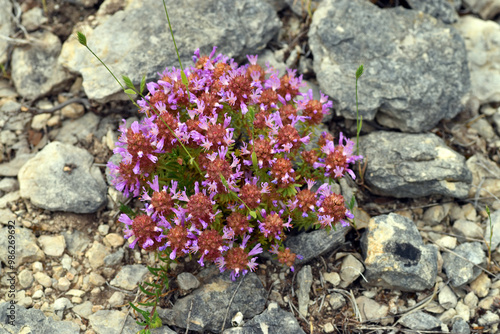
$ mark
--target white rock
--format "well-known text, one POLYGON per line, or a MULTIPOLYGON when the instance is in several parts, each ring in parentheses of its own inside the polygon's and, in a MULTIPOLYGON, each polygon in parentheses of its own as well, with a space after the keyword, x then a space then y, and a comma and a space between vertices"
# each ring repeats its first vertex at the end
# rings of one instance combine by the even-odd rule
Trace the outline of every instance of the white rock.
POLYGON ((41 130, 45 127, 47 126, 48 119, 49 120, 52 116, 53 115, 46 113, 42 113, 44 114, 38 114, 33 117, 31 125, 31 128, 35 130, 41 130))
POLYGON ((30 287, 31 287, 32 283, 33 283, 34 279, 32 272, 28 269, 25 269, 20 272, 18 277, 20 285, 24 288, 26 289, 30 287))
POLYGON ((332 293, 328 301, 334 311, 346 305, 346 301, 342 294, 336 293, 332 293))
POLYGON ((424 211, 423 220, 431 226, 438 224, 445 218, 446 214, 443 206, 439 205, 428 208, 425 212, 424 211))
POLYGON ((342 281, 339 285, 343 288, 346 288, 360 276, 364 271, 364 267, 362 263, 352 255, 347 255, 343 260, 340 275, 342 281))
POLYGON ((59 291, 68 291, 70 287, 71 283, 66 277, 61 277, 58 281, 55 286, 59 291))
POLYGON ((94 286, 99 287, 105 284, 106 282, 105 278, 102 276, 93 272, 91 272, 89 276, 89 283, 93 285, 94 286))
POLYGON ((444 236, 434 242, 438 245, 449 249, 453 249, 455 248, 457 244, 457 240, 455 237, 449 236, 444 236))
POLYGON ((40 272, 44 270, 43 265, 41 262, 37 261, 32 264, 32 268, 33 272, 40 272))
POLYGON ((324 273, 323 276, 325 280, 335 286, 339 285, 341 279, 339 274, 335 272, 327 272, 329 273, 324 273))
POLYGON ((34 275, 35 280, 42 285, 47 288, 48 288, 52 286, 52 279, 46 274, 42 272, 36 272, 34 275))
POLYGON ((468 322, 470 319, 470 311, 469 307, 460 301, 456 304, 455 311, 457 312, 457 316, 460 316, 464 321, 468 322))
POLYGON ((66 247, 65 239, 62 235, 52 236, 47 235, 43 235, 38 238, 38 241, 42 247, 42 249, 46 255, 59 257, 63 254, 66 247))
MULTIPOLYGON (((500 60, 500 45, 497 41, 500 31, 500 25, 492 21, 485 21, 469 15, 460 18, 455 25, 459 32, 464 38, 469 63, 472 95, 479 99, 481 104, 485 104, 491 102, 500 101, 500 72, 497 67, 500 60)), ((471 2, 486 1, 488 0, 465 0, 471 2)))
POLYGON ((98 268, 104 264, 104 259, 109 253, 108 249, 103 245, 96 241, 95 240, 91 248, 87 251, 86 256, 89 259, 90 265, 93 269, 97 269, 98 268))
POLYGON ((68 271, 72 268, 72 259, 69 255, 65 254, 64 254, 61 260, 61 264, 64 269, 68 271))
POLYGON ((457 297, 450 287, 448 286, 444 286, 440 292, 438 296, 439 304, 446 309, 450 309, 455 307, 456 306, 458 301, 457 297))
POLYGON ((479 299, 475 294, 473 291, 470 291, 464 298, 464 304, 468 306, 471 309, 476 309, 478 305, 479 299))
POLYGON ((63 311, 66 309, 73 307, 73 306, 69 299, 64 297, 63 297, 55 300, 54 305, 54 311, 63 311))
POLYGON ((454 223, 453 227, 453 231, 454 230, 456 234, 462 235, 469 238, 480 239, 482 239, 483 234, 483 230, 482 229, 479 225, 473 222, 465 220, 458 220, 454 223))
POLYGON ((110 307, 116 307, 124 304, 124 294, 121 292, 117 291, 113 293, 113 294, 110 298, 108 302, 109 302, 110 307))
POLYGON ((98 231, 99 233, 104 236, 108 234, 109 230, 109 225, 105 224, 101 224, 100 226, 99 224, 98 231))
POLYGON ((446 324, 449 324, 454 317, 455 317, 457 313, 456 313, 455 309, 450 309, 444 312, 439 316, 439 320, 446 324))
POLYGON ((42 290, 37 290, 33 293, 32 298, 35 299, 40 299, 44 297, 44 294, 42 290))
POLYGON ((486 273, 483 272, 483 273, 470 284, 471 289, 474 291, 477 296, 481 298, 486 297, 491 286, 491 280, 486 273))
POLYGON ((83 297, 85 295, 85 291, 80 290, 76 289, 71 289, 64 294, 76 297, 83 297))
POLYGON ((332 324, 330 323, 326 323, 323 327, 324 332, 327 333, 332 333, 334 332, 334 328, 332 324))
POLYGON ((125 241, 124 237, 123 236, 116 233, 108 233, 104 239, 105 244, 107 242, 110 246, 115 247, 119 247, 123 245, 125 241))

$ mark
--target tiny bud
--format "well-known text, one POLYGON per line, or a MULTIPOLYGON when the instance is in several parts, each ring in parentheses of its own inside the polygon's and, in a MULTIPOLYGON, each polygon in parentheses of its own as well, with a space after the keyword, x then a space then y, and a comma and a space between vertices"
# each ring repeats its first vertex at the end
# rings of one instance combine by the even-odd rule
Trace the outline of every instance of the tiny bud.
POLYGON ((86 37, 83 33, 79 32, 77 32, 77 38, 80 44, 84 45, 82 46, 87 46, 87 42, 86 37))

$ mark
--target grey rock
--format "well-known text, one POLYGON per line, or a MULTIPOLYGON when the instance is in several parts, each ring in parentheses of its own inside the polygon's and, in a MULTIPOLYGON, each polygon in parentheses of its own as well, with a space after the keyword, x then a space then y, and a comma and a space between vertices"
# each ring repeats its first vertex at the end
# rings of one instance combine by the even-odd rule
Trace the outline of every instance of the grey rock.
POLYGON ((17 227, 13 230, 6 227, 0 229, 0 260, 3 261, 6 266, 11 267, 8 263, 8 236, 13 234, 8 231, 15 231, 15 242, 16 250, 14 267, 16 268, 25 263, 35 261, 44 260, 45 256, 43 252, 36 244, 36 239, 31 230, 20 227, 17 227))
POLYGON ((39 207, 53 211, 62 211, 78 213, 93 213, 106 203, 107 187, 100 171, 93 163, 93 156, 83 149, 53 141, 24 165, 19 172, 19 179, 21 196, 30 199, 33 204, 39 207))
POLYGON ((127 265, 123 266, 116 276, 110 283, 111 285, 128 290, 132 290, 136 288, 138 284, 142 282, 149 271, 148 271, 147 267, 140 265, 127 265))
MULTIPOLYGON (((235 2, 231 0, 211 1, 190 0, 180 2, 171 0, 166 2, 177 43, 181 60, 186 68, 191 62, 193 51, 199 47, 202 53, 209 54, 215 44, 219 47, 218 51, 231 57, 238 56, 242 57, 247 53, 253 53, 262 48, 277 34, 281 24, 276 13, 268 3, 258 0, 246 0, 235 2)), ((174 46, 170 41, 168 32, 165 28, 165 17, 162 3, 153 0, 131 2, 123 11, 119 11, 94 29, 86 28, 88 40, 92 40, 93 51, 99 54, 106 53, 106 60, 114 73, 127 73, 135 84, 139 84, 144 73, 148 81, 154 80, 166 67, 179 66, 174 46), (148 50, 148 57, 144 57, 144 50, 148 50), (139 36, 149 36, 146 38, 139 38, 139 36), (128 20, 131 16, 135 20, 128 20)), ((120 93, 120 98, 124 99, 124 94, 105 70, 96 70, 96 60, 74 39, 68 39, 62 49, 60 62, 71 71, 80 73, 83 78, 83 87, 88 97, 101 102, 112 99, 114 94, 120 93)))
POLYGON ((308 314, 308 308, 310 299, 309 295, 313 280, 312 269, 310 265, 306 265, 298 272, 297 279, 298 289, 297 294, 299 309, 299 311, 305 318, 308 314))
POLYGON ((59 311, 63 311, 65 310, 73 307, 73 305, 68 298, 63 297, 55 300, 54 303, 53 308, 54 306, 54 311, 58 312, 59 311))
POLYGON ((144 328, 136 324, 131 317, 127 317, 127 314, 123 312, 115 310, 100 310, 89 316, 90 324, 94 330, 98 334, 116 334, 125 333, 130 334, 139 332, 139 331, 144 328), (124 330, 122 333, 121 329, 123 325, 124 330), (131 321, 127 321, 130 319, 131 321))
POLYGON ((0 108, 0 124, 2 127, 6 126, 7 121, 9 118, 9 116, 13 116, 19 113, 21 109, 22 105, 19 103, 13 100, 8 99, 0 108))
POLYGON ((296 258, 295 265, 298 265, 306 263, 317 257, 338 247, 345 242, 345 236, 351 227, 347 227, 337 226, 336 230, 333 229, 329 232, 323 229, 317 230, 310 232, 304 232, 294 236, 288 237, 284 244, 290 248, 291 252, 301 255, 303 259, 296 258))
MULTIPOLYGON (((452 229, 452 233, 457 234, 455 235, 463 236, 467 238, 482 238, 483 234, 483 229, 477 224, 473 222, 464 219, 460 219, 454 222, 452 229)), ((465 238, 458 238, 461 242, 465 241, 465 238)))
POLYGON ((281 309, 275 302, 269 304, 266 310, 260 314, 254 317, 243 325, 244 326, 224 330, 223 334, 261 334, 265 333, 282 334, 305 334, 294 316, 290 313, 281 309))
POLYGON ((389 307, 386 305, 380 304, 373 300, 364 296, 359 296, 361 297, 356 298, 356 302, 357 306, 360 311, 363 320, 373 321, 378 322, 377 318, 378 319, 386 317, 388 313, 389 307))
POLYGON ((471 332, 470 327, 467 322, 463 319, 459 317, 457 317, 452 320, 453 324, 452 327, 452 331, 453 333, 462 334, 470 334, 471 332))
POLYGON ((78 315, 83 318, 87 319, 93 314, 92 311, 93 304, 89 301, 85 301, 84 303, 77 305, 74 306, 72 310, 78 315))
MULTIPOLYGON (((472 175, 472 185, 469 192, 469 196, 472 198, 481 197, 488 197, 493 196, 500 197, 500 167, 494 162, 487 157, 479 153, 477 153, 469 158, 466 163, 467 168, 469 169, 472 175)), ((493 200, 492 202, 489 204, 493 204, 493 200)))
POLYGON ((408 4, 412 9, 420 11, 430 15, 438 19, 447 24, 454 23, 458 20, 458 15, 453 5, 450 1, 446 0, 407 0, 408 4))
POLYGON ((414 223, 406 217, 391 213, 392 214, 379 216, 370 220, 368 227, 361 239, 361 245, 365 259, 365 276, 370 285, 379 286, 391 289, 397 289, 405 291, 421 291, 434 287, 437 271, 437 247, 433 245, 424 245, 419 232, 414 223))
POLYGON ((438 224, 447 216, 447 212, 446 211, 442 205, 439 205, 431 207, 424 212, 423 220, 428 224, 431 226, 434 226, 438 224))
POLYGON ((448 309, 453 308, 456 306, 458 301, 457 297, 453 291, 449 286, 444 286, 439 293, 438 297, 439 303, 443 308, 448 309))
POLYGON ((99 117, 94 114, 89 112, 83 116, 77 119, 73 119, 64 121, 62 127, 59 129, 54 130, 55 140, 60 141, 60 142, 73 145, 86 139, 88 135, 95 132, 99 123, 99 117))
POLYGON ((344 296, 339 293, 332 293, 328 301, 334 311, 346 305, 346 301, 344 297, 344 296))
POLYGON ((19 284, 25 289, 30 288, 34 280, 33 274, 29 269, 25 269, 20 272, 18 277, 19 281, 19 284))
POLYGON ((123 293, 119 291, 115 291, 111 297, 109 298, 108 302, 111 308, 118 307, 118 306, 123 304, 124 302, 124 297, 125 297, 124 293, 123 293))
POLYGON ((33 117, 31 113, 26 113, 20 112, 20 106, 15 102, 8 105, 6 113, 10 114, 2 130, 19 131, 25 131, 31 121, 33 117), (8 110, 12 108, 13 110, 8 110), (15 107, 18 106, 18 108, 15 107))
POLYGON ((44 16, 43 9, 39 7, 35 7, 27 11, 22 14, 22 23, 25 28, 29 31, 33 31, 38 29, 41 25, 46 23, 49 20, 45 17, 44 16))
POLYGON ((421 311, 417 311, 402 317, 400 321, 401 324, 406 327, 415 330, 429 330, 440 329, 441 325, 442 324, 440 320, 428 314, 421 311))
POLYGON ((15 191, 19 189, 19 184, 17 180, 13 178, 5 178, 0 181, 0 191, 6 192, 10 192, 15 191))
POLYGON ((0 143, 4 145, 5 146, 9 147, 13 146, 16 142, 17 141, 17 137, 13 132, 8 130, 5 130, 0 132, 0 143))
POLYGON ((55 321, 50 317, 46 317, 42 311, 34 308, 27 309, 18 305, 15 306, 15 316, 14 325, 9 324, 8 314, 12 311, 9 308, 11 304, 6 302, 0 304, 0 322, 5 330, 1 333, 26 333, 49 334, 57 333, 60 334, 80 334, 80 327, 75 323, 68 321, 55 321))
POLYGON ((491 125, 489 121, 483 118, 482 118, 475 120, 470 126, 470 128, 474 130, 483 138, 488 142, 493 142, 495 139, 495 132, 492 125, 491 125))
POLYGON ((200 283, 196 277, 192 274, 187 272, 182 272, 184 273, 180 273, 177 277, 177 281, 180 289, 184 290, 188 290, 195 289, 199 287, 200 283))
POLYGON ((498 42, 498 36, 500 33, 500 28, 499 24, 493 21, 485 21, 469 15, 460 18, 455 27, 464 38, 467 51, 470 71, 472 96, 476 97, 482 104, 500 101, 500 73, 498 70, 497 65, 500 60, 500 46, 498 42))
POLYGON ((8 209, 0 209, 0 221, 3 225, 7 225, 9 221, 13 221, 18 217, 8 209))
POLYGON ((78 256, 78 254, 84 251, 90 243, 90 239, 86 235, 81 232, 77 230, 73 230, 72 232, 68 231, 64 231, 61 233, 64 237, 67 249, 70 254, 74 256, 78 256))
POLYGON ((484 223, 486 226, 486 230, 484 234, 484 238, 489 244, 490 242, 490 235, 491 237, 491 243, 490 248, 493 250, 497 248, 500 244, 500 210, 498 210, 490 214, 491 220, 491 228, 490 225, 490 220, 486 219, 484 223))
MULTIPOLYGON (((13 32, 14 27, 12 20, 12 3, 8 0, 0 0, 0 36, 10 36, 13 32)), ((8 52, 9 42, 4 39, 0 39, 0 64, 4 64, 8 58, 8 52)))
POLYGON ((4 176, 17 177, 19 171, 24 164, 36 154, 26 153, 23 154, 16 155, 16 156, 13 160, 0 164, 0 176, 4 176))
POLYGON ((42 32, 34 32, 31 37, 38 42, 31 45, 14 48, 12 56, 12 79, 19 94, 28 99, 35 99, 48 93, 66 83, 71 77, 69 73, 57 62, 61 49, 61 43, 58 37, 47 31, 42 32))
POLYGON ((224 328, 231 328, 231 318, 238 312, 242 312, 244 319, 252 318, 263 311, 265 307, 267 292, 255 273, 250 273, 232 282, 228 272, 219 274, 217 268, 213 267, 206 269, 199 274, 198 279, 204 284, 185 297, 177 301, 172 309, 158 309, 159 314, 164 323, 177 326, 182 328, 186 328, 187 314, 191 308, 191 320, 189 329, 197 332, 210 331, 217 333, 221 331, 227 307, 230 305, 228 314, 224 328), (233 295, 234 293, 234 299, 229 303, 233 295), (207 277, 199 277, 205 275, 207 277))
POLYGON ((365 270, 363 264, 354 256, 349 254, 343 259, 341 269, 340 276, 342 280, 340 284, 340 288, 346 288, 360 276, 365 270))
POLYGON ((117 251, 115 252, 106 256, 104 259, 104 264, 107 266, 113 266, 119 264, 123 258, 124 254, 124 250, 121 248, 117 251))
MULTIPOLYGON (((104 260, 109 254, 109 247, 106 247, 102 244, 96 241, 94 241, 91 248, 86 252, 85 256, 89 259, 89 263, 92 268, 95 269, 99 268, 100 266, 104 265, 104 260)), ((126 273, 130 272, 127 269, 126 273)), ((120 277, 120 281, 121 283, 121 279, 120 277)))
POLYGON ((0 209, 4 209, 7 207, 7 203, 13 203, 20 199, 20 193, 19 191, 16 191, 8 193, 0 198, 0 209))
POLYGON ((367 168, 365 174, 365 180, 374 194, 402 198, 413 198, 434 195, 440 195, 461 198, 467 197, 472 179, 471 173, 465 165, 465 158, 446 146, 443 140, 434 134, 409 134, 382 131, 369 134, 360 138, 360 152, 367 162, 367 168))
POLYGON ((273 7, 276 12, 280 11, 286 7, 286 5, 285 0, 264 0, 268 3, 273 7))
POLYGON ((41 245, 43 250, 46 255, 50 256, 61 257, 66 247, 65 238, 61 235, 41 235, 38 239, 39 244, 41 245))
POLYGON ((455 253, 468 260, 466 261, 453 254, 447 252, 442 255, 444 263, 443 264, 443 269, 454 287, 460 286, 470 282, 477 278, 482 270, 473 265, 480 265, 484 263, 486 259, 486 257, 479 242, 470 242, 468 243, 464 243, 458 246, 454 250, 455 253))
POLYGON ((479 318, 478 323, 482 326, 486 326, 489 324, 496 323, 500 320, 500 316, 497 314, 493 313, 489 310, 487 310, 485 314, 479 318))
POLYGON ((496 0, 463 0, 464 4, 470 8, 471 8, 474 13, 478 13, 484 20, 493 19, 500 11, 500 3, 496 0))
POLYGON ((365 70, 359 84, 361 98, 359 102, 359 112, 366 121, 376 119, 381 125, 410 132, 419 132, 431 129, 443 118, 452 118, 463 109, 470 87, 469 71, 467 67, 467 56, 463 39, 454 28, 446 25, 428 15, 399 7, 382 10, 368 1, 360 0, 324 0, 314 14, 309 33, 309 40, 314 59, 314 68, 322 90, 332 98, 339 114, 350 119, 356 119, 356 105, 353 90, 356 69, 363 63, 365 70))

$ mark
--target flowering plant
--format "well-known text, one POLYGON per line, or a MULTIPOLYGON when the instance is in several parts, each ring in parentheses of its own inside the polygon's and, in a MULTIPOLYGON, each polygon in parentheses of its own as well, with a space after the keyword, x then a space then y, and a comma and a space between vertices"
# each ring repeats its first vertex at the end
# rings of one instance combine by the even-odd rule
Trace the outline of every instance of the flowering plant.
POLYGON ((113 153, 122 155, 120 164, 108 163, 115 187, 126 196, 139 197, 145 204, 140 214, 122 214, 118 220, 126 225, 125 237, 131 239, 130 247, 137 245, 145 250, 165 252, 173 260, 182 255, 192 253, 198 255, 201 267, 206 262, 216 264, 221 271, 230 270, 232 279, 257 268, 256 255, 266 249, 277 255, 279 262, 292 268, 297 255, 284 247, 285 231, 292 227, 307 228, 313 227, 332 228, 337 224, 348 225, 353 216, 347 207, 342 196, 333 192, 332 183, 347 174, 355 178, 349 164, 362 158, 353 154, 354 142, 346 138, 340 132, 337 146, 332 135, 325 132, 315 139, 310 136, 333 104, 322 93, 320 101, 313 99, 312 91, 300 93, 299 88, 305 85, 292 69, 281 77, 271 66, 264 70, 257 62, 257 56, 247 56, 249 64, 241 66, 222 54, 215 55, 215 47, 209 56, 201 56, 198 49, 193 56, 194 66, 184 71, 174 68, 165 70, 158 81, 145 84, 149 93, 137 102, 145 117, 127 128, 125 122, 120 128, 121 136, 113 153), (319 147, 307 150, 305 145, 314 140, 319 147))

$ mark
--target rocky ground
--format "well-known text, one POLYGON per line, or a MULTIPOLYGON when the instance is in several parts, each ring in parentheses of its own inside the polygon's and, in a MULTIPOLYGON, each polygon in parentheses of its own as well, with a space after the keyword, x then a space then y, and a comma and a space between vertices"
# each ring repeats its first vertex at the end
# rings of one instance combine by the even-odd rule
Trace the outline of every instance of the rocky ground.
MULTIPOLYGON (((256 272, 234 282, 211 267, 201 270, 195 260, 183 259, 173 265, 158 310, 163 325, 152 333, 376 333, 496 333, 500 322, 500 247, 500 41, 500 6, 497 1, 399 1, 325 0, 312 3, 310 13, 301 1, 260 1, 256 0, 211 2, 193 0, 179 3, 167 2, 184 63, 189 63, 192 52, 197 46, 206 52, 217 44, 220 51, 243 61, 245 53, 259 53, 262 64, 268 61, 283 73, 285 67, 297 68, 317 94, 319 88, 334 100, 334 115, 326 118, 324 128, 337 136, 340 131, 355 137, 354 71, 363 62, 365 71, 359 85, 360 112, 364 118, 360 149, 365 159, 356 169, 359 178, 338 185, 346 199, 356 196, 356 226, 333 231, 291 232, 286 245, 304 257, 293 272, 263 258, 256 272), (485 206, 491 209, 492 234, 485 206), (234 316, 241 311, 243 321, 234 316)), ((161 6, 155 1, 132 1, 128 7, 116 0, 47 1, 46 12, 38 1, 0 1, 0 64, 4 64, 0 85, 0 177, 0 260, 0 333, 135 333, 142 328, 134 323, 139 315, 127 304, 148 301, 137 287, 138 283, 153 280, 146 267, 159 264, 152 254, 129 248, 117 217, 123 196, 107 184, 105 163, 111 158, 119 124, 123 118, 129 123, 138 118, 135 107, 124 99, 119 87, 72 35, 75 29, 85 31, 92 47, 118 73, 127 74, 137 83, 145 72, 150 80, 166 66, 177 65, 161 6), (16 269, 8 268, 8 222, 16 224, 16 269), (7 323, 11 271, 15 275, 16 326, 7 323)))

